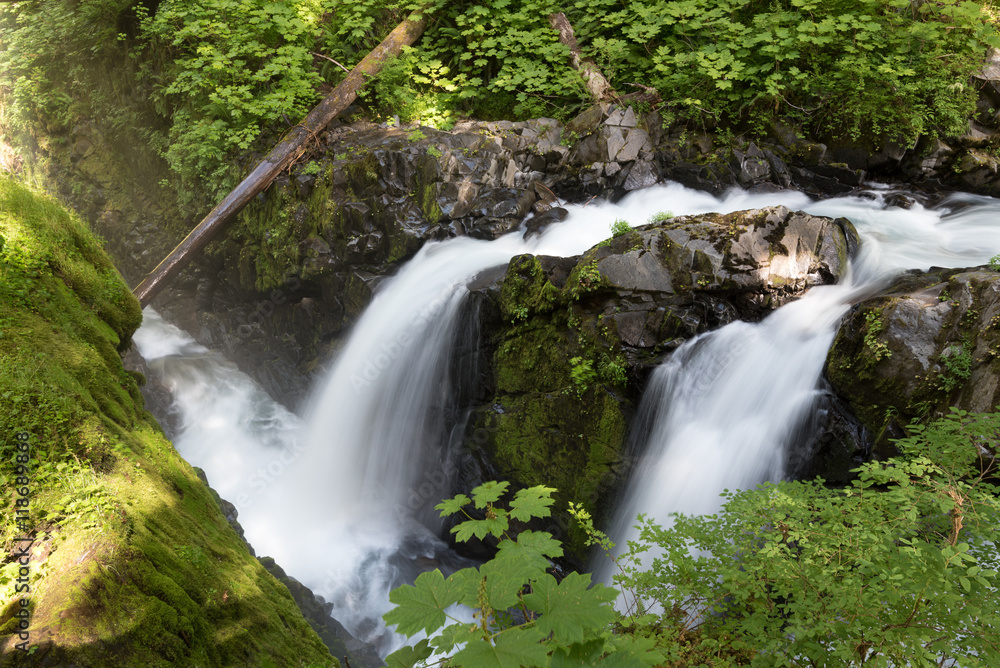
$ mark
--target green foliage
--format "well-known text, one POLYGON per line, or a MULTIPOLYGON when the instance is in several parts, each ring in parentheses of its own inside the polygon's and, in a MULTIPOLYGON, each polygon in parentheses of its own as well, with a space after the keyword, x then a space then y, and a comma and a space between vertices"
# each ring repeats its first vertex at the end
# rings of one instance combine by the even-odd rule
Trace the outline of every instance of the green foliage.
MULTIPOLYGON (((640 517, 641 536, 616 560, 623 613, 610 608, 616 594, 603 586, 587 587, 589 576, 574 574, 559 582, 546 571, 549 558, 562 554, 558 543, 547 534, 525 531, 514 541, 506 532, 512 517, 522 521, 548 514, 552 490, 542 487, 519 491, 508 511, 497 505, 509 484, 492 482, 438 505, 444 516, 463 511, 468 519, 453 529, 459 539, 491 536, 500 540, 496 557, 477 569, 464 569, 447 578, 435 570, 390 594, 397 607, 384 617, 405 633, 440 633, 388 657, 389 665, 507 666, 662 665, 840 667, 857 666, 992 666, 1000 663, 1000 610, 996 607, 1000 508, 993 455, 1000 436, 1000 413, 973 415, 957 410, 929 425, 911 425, 908 437, 895 441, 900 457, 863 465, 849 488, 831 489, 820 480, 766 484, 750 491, 726 492, 723 512, 705 517, 676 516, 668 529, 640 517), (474 625, 453 617, 451 605, 462 603, 474 610, 474 625)), ((610 555, 614 547, 585 510, 571 503, 569 510, 591 542, 610 555)))
POLYGON ((1000 255, 996 255, 991 257, 988 263, 988 265, 992 270, 996 271, 1000 271, 1000 255))
POLYGON ((865 314, 866 329, 864 339, 865 346, 870 350, 875 361, 877 362, 884 358, 889 358, 892 354, 887 344, 878 338, 884 329, 884 325, 881 312, 877 310, 871 310, 865 314))
POLYGON ((953 346, 943 352, 941 356, 940 361, 944 368, 938 376, 938 389, 949 392, 963 384, 971 376, 972 366, 972 358, 970 346, 964 342, 957 346, 953 346))
POLYGON ((459 101, 468 97, 473 91, 467 90, 459 91, 457 84, 447 77, 449 70, 438 61, 426 62, 417 57, 413 48, 405 47, 401 55, 391 60, 378 75, 370 89, 361 95, 372 102, 384 116, 398 115, 401 122, 418 124, 448 130, 454 123, 454 110, 459 101))
POLYGON ((218 192, 227 192, 233 179, 228 164, 236 152, 248 149, 266 128, 285 117, 296 123, 317 98, 315 88, 320 78, 311 66, 310 48, 319 31, 319 20, 325 6, 318 0, 298 0, 284 4, 258 0, 216 0, 200 3, 166 0, 150 15, 143 5, 136 5, 144 41, 158 46, 170 61, 162 73, 159 60, 144 60, 139 76, 160 78, 164 85, 156 90, 155 103, 173 119, 164 156, 188 188, 194 189, 193 180, 214 183, 218 192))
MULTIPOLYGON (((908 0, 779 0, 770 4, 747 0, 599 0, 559 6, 539 0, 490 0, 470 3, 441 3, 430 10, 436 21, 419 45, 406 53, 377 90, 389 109, 402 109, 413 119, 428 112, 448 118, 448 110, 474 110, 495 100, 511 100, 505 106, 510 116, 571 115, 589 101, 578 74, 569 68, 569 56, 545 18, 553 11, 565 11, 581 44, 620 92, 636 81, 653 84, 664 98, 663 117, 705 123, 735 125, 763 134, 770 119, 781 114, 804 122, 812 131, 878 143, 891 140, 908 144, 922 134, 959 132, 974 108, 975 92, 967 83, 970 74, 981 65, 984 47, 1000 44, 990 18, 979 2, 912 3, 908 0)), ((391 7, 380 0, 372 0, 348 9, 349 23, 385 13, 391 7)))
POLYGON ((576 388, 577 394, 580 395, 593 383, 597 380, 598 375, 594 368, 592 361, 581 357, 572 357, 570 360, 570 377, 576 388))
POLYGON ((604 355, 599 368, 601 378, 611 384, 620 387, 624 387, 627 379, 626 366, 626 362, 622 359, 604 355))
POLYGON ((660 212, 654 214, 648 219, 647 224, 661 224, 666 222, 674 218, 674 213, 668 210, 660 212))
POLYGON ((846 489, 829 489, 821 481, 772 483, 744 492, 727 492, 723 513, 707 517, 677 516, 668 530, 643 519, 640 539, 627 551, 617 582, 646 607, 655 605, 665 611, 644 628, 657 634, 663 653, 675 660, 689 652, 722 647, 752 659, 752 665, 821 666, 993 666, 1000 662, 1000 614, 996 606, 1000 505, 995 487, 986 482, 993 472, 991 460, 981 458, 982 448, 993 448, 1000 434, 1000 414, 972 415, 957 411, 929 426, 912 426, 910 436, 895 443, 904 456, 884 462, 871 462, 858 469, 858 478, 846 489), (684 642, 697 637, 695 646, 684 642))
POLYGON ((584 294, 597 290, 602 283, 603 278, 596 262, 590 262, 579 266, 575 269, 571 278, 572 285, 568 291, 574 299, 577 300, 584 294))
POLYGON ((517 491, 507 509, 497 505, 509 486, 508 482, 489 482, 472 490, 472 498, 461 495, 437 505, 443 517, 461 512, 467 519, 452 529, 459 541, 489 536, 498 540, 496 557, 478 568, 465 568, 446 578, 437 570, 421 574, 412 586, 404 585, 391 592, 390 599, 397 607, 384 615, 387 624, 395 624, 399 632, 410 636, 424 631, 435 636, 389 655, 388 666, 436 665, 507 668, 590 665, 610 654, 624 665, 653 665, 661 657, 629 639, 616 637, 609 629, 617 615, 610 603, 617 597, 614 590, 599 584, 591 586, 589 574, 572 573, 560 581, 547 572, 551 558, 562 556, 561 544, 548 533, 526 530, 513 538, 507 533, 510 520, 524 522, 549 516, 553 489, 539 486, 517 491), (456 603, 472 609, 475 623, 464 622, 453 615, 456 603), (478 519, 465 509, 471 505, 484 514, 478 519))
POLYGON ((611 225, 610 227, 613 237, 617 238, 626 234, 632 230, 632 226, 625 220, 621 219, 616 219, 611 225))
MULTIPOLYGON (((107 45, 115 43, 114 17, 127 8, 130 0, 96 0, 84 3, 45 2, 41 3, 4 3, 0 8, 0 30, 3 34, 3 41, 0 45, 0 73, 7 89, 2 112, 5 122, 15 127, 35 122, 50 132, 66 131, 73 121, 81 98, 86 99, 99 93, 93 89, 88 69, 97 60, 109 57, 107 45)), ((108 105, 107 113, 121 112, 108 105)), ((126 119, 114 118, 112 124, 126 119)))
POLYGON ((907 0, 854 0, 848 1, 786 0, 764 4, 748 0, 682 0, 674 2, 651 0, 629 3, 627 9, 610 0, 589 3, 585 16, 571 17, 576 28, 607 55, 597 60, 615 79, 643 77, 657 87, 678 116, 695 119, 741 117, 751 126, 763 131, 767 119, 777 112, 797 117, 821 131, 863 139, 909 141, 940 126, 947 131, 957 130, 973 107, 975 93, 966 86, 969 74, 981 64, 984 45, 996 43, 997 36, 978 2, 912 4, 907 0))

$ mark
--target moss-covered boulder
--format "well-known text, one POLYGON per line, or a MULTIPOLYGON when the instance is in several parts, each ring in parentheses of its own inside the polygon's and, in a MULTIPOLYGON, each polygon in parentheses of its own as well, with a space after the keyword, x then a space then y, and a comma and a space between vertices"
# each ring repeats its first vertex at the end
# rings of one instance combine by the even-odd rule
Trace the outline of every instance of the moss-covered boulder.
POLYGON ((888 455, 888 438, 900 435, 912 419, 939 416, 952 406, 972 412, 991 412, 1000 402, 1000 273, 983 268, 915 272, 901 277, 882 292, 856 306, 841 326, 827 359, 826 373, 837 394, 846 399, 859 418, 875 437, 879 454, 888 455))
POLYGON ((143 405, 136 378, 123 370, 119 355, 142 320, 138 304, 86 226, 51 201, 6 178, 0 180, 0 478, 4 492, 0 500, 0 649, 4 666, 329 666, 337 664, 300 614, 287 590, 260 566, 224 518, 210 492, 172 447, 143 405))
MULTIPOLYGON (((629 467, 625 445, 629 422, 649 369, 688 338, 736 319, 757 319, 814 285, 833 282, 846 270, 849 256, 856 245, 856 233, 849 221, 820 218, 778 207, 727 214, 666 218, 603 242, 580 256, 569 258, 523 255, 512 259, 496 296, 500 311, 490 340, 496 347, 491 371, 496 393, 490 403, 474 410, 465 442, 484 460, 483 471, 496 472, 523 485, 548 484, 558 489, 558 506, 568 501, 582 502, 601 519, 629 467)), ((569 528, 567 538, 581 555, 582 539, 569 528)))

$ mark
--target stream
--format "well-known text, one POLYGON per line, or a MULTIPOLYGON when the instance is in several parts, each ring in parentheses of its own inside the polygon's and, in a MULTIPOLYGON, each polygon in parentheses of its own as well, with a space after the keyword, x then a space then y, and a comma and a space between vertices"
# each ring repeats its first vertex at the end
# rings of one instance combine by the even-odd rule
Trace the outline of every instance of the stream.
MULTIPOLYGON (((248 542, 333 605, 333 615, 355 637, 375 645, 383 657, 405 640, 384 627, 380 616, 389 609, 388 591, 431 567, 447 572, 467 565, 438 538, 432 505, 454 493, 450 486, 455 454, 449 451, 448 415, 457 390, 450 365, 468 285, 477 275, 524 253, 564 256, 578 255, 610 235, 609 223, 620 218, 639 226, 655 213, 668 210, 677 215, 732 211, 780 204, 816 215, 850 218, 863 240, 848 277, 838 285, 817 287, 756 324, 736 322, 688 341, 653 373, 638 412, 648 426, 635 471, 607 533, 620 545, 635 535, 632 525, 638 512, 665 523, 673 512, 714 513, 721 506, 719 493, 785 477, 788 450, 795 447, 819 397, 821 369, 841 318, 853 304, 878 290, 901 270, 980 265, 1000 250, 1000 202, 989 198, 955 194, 931 210, 916 203, 908 209, 884 205, 889 189, 873 189, 864 196, 814 201, 796 191, 753 195, 737 190, 720 199, 670 183, 634 193, 618 203, 569 207, 568 219, 525 241, 519 231, 489 242, 463 237, 427 244, 393 277, 383 282, 301 417, 284 409, 225 359, 201 346, 148 308, 134 341, 155 376, 170 389, 179 430, 173 442, 187 461, 205 470, 211 485, 237 508, 248 542)), ((610 577, 607 563, 594 565, 599 577, 610 577)))

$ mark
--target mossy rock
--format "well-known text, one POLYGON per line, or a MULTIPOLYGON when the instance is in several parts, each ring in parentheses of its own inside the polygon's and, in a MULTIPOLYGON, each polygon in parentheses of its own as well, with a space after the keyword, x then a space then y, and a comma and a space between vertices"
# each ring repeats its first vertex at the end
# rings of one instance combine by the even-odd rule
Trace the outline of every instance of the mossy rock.
POLYGON ((0 502, 0 539, 4 548, 0 571, 0 649, 6 666, 327 666, 338 665, 302 617, 287 590, 262 568, 226 521, 209 490, 172 447, 143 405, 135 378, 123 370, 118 351, 125 349, 142 318, 138 303, 86 227, 52 201, 5 177, 0 180, 0 437, 0 478, 5 489, 28 488, 27 506, 20 493, 5 494, 0 502), (21 567, 27 568, 29 592, 15 592, 21 567), (22 599, 31 615, 21 629, 22 599), (28 441, 30 457, 18 448, 28 441))
MULTIPOLYGON (((608 501, 621 477, 625 466, 622 444, 626 434, 629 403, 624 403, 603 385, 595 383, 579 394, 573 389, 557 392, 536 392, 506 397, 489 409, 481 410, 477 416, 477 432, 490 459, 496 462, 501 475, 523 486, 544 485, 556 488, 556 513, 564 514, 568 502, 580 503, 596 512, 596 517, 603 520, 608 501)), ((586 558, 585 536, 570 522, 557 521, 569 555, 581 560, 586 558)))
POLYGON ((858 304, 842 325, 827 357, 826 373, 836 393, 847 400, 860 420, 876 437, 876 447, 882 455, 892 454, 886 448, 889 438, 900 435, 911 421, 939 417, 952 406, 973 412, 991 411, 1000 401, 1000 273, 983 268, 913 272, 904 276, 880 294, 858 304))

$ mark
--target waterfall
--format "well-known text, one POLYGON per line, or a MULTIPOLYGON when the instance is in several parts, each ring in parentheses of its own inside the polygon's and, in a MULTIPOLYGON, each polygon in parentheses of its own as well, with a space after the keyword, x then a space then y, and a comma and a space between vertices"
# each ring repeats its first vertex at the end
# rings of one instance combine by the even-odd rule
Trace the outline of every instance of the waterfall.
POLYGON ((452 569, 463 565, 422 522, 428 506, 451 493, 447 481, 453 466, 446 447, 453 396, 448 365, 467 283, 480 273, 521 254, 577 255, 610 235, 609 224, 619 218, 640 226, 653 214, 668 209, 677 215, 730 211, 779 204, 821 215, 848 216, 857 223, 865 242, 851 285, 817 288, 756 326, 739 322, 686 343, 656 373, 643 409, 655 413, 655 427, 618 520, 624 536, 637 511, 663 519, 673 511, 711 512, 723 487, 733 489, 782 475, 783 449, 814 400, 823 359, 839 317, 855 299, 897 269, 943 264, 939 257, 951 253, 955 263, 977 264, 1000 250, 986 217, 997 208, 994 200, 957 198, 949 204, 958 212, 950 216, 921 208, 885 210, 878 199, 845 198, 814 203, 798 192, 752 195, 738 190, 720 199, 673 184, 634 193, 619 203, 569 207, 568 219, 525 241, 519 231, 490 242, 464 238, 426 244, 394 277, 384 281, 314 394, 304 419, 286 411, 229 362, 200 346, 149 309, 134 341, 156 376, 171 391, 180 429, 174 443, 185 459, 202 468, 221 496, 236 505, 246 536, 258 554, 273 556, 288 573, 334 604, 333 614, 355 637, 377 644, 383 656, 402 642, 381 624, 390 589, 428 568, 452 569))
MULTIPOLYGON (((1000 251, 999 202, 995 199, 961 194, 951 196, 934 210, 915 204, 909 209, 884 206, 884 192, 874 191, 871 198, 837 198, 809 204, 802 209, 815 215, 850 218, 863 241, 848 276, 837 285, 813 287, 800 299, 775 311, 758 324, 736 322, 683 343, 653 374, 639 407, 640 423, 646 423, 644 442, 637 444, 634 472, 608 532, 620 554, 627 542, 639 537, 634 523, 639 512, 660 524, 669 524, 672 513, 709 515, 721 509, 723 491, 745 489, 765 481, 784 479, 788 448, 796 443, 799 427, 809 419, 819 397, 822 367, 841 318, 853 304, 883 287, 893 276, 907 269, 976 266, 1000 251)), ((610 581, 613 568, 607 559, 599 559, 594 568, 604 581, 610 581)), ((650 560, 657 555, 652 549, 645 557, 650 560)))

